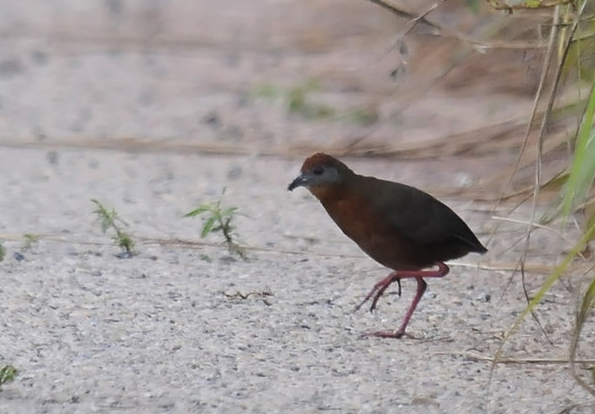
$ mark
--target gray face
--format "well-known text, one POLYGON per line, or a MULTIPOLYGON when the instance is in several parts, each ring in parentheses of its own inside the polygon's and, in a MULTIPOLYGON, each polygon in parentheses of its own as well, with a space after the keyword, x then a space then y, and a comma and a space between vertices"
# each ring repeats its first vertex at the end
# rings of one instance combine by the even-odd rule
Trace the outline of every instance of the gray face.
POLYGON ((340 178, 338 170, 334 167, 327 165, 317 165, 312 168, 301 172, 299 176, 289 185, 288 190, 292 190, 295 188, 302 186, 307 188, 315 186, 326 185, 330 185, 339 182, 340 178))

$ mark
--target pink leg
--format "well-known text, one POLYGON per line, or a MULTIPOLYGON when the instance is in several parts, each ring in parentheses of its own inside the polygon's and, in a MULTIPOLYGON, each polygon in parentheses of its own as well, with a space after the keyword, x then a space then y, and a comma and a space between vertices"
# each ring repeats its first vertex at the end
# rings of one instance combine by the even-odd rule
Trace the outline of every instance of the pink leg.
POLYGON ((377 291, 372 304, 371 311, 375 308, 376 303, 378 299, 393 281, 399 281, 399 293, 400 291, 400 279, 405 278, 415 278, 417 282, 417 290, 412 302, 405 316, 401 325, 397 331, 383 331, 367 333, 363 336, 372 336, 384 338, 402 338, 405 334, 405 330, 412 316, 427 287, 427 283, 422 279, 425 277, 443 277, 448 274, 449 270, 448 266, 441 262, 437 262, 438 269, 426 271, 409 271, 393 272, 386 278, 377 283, 372 290, 358 307, 360 307, 377 291))

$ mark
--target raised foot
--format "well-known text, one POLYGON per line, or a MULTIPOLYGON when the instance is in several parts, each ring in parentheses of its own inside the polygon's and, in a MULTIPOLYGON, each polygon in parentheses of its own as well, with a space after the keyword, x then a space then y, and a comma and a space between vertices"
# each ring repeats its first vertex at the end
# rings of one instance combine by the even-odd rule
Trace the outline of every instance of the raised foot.
POLYGON ((400 339, 404 337, 414 338, 413 336, 404 332, 400 331, 375 331, 377 332, 372 332, 364 333, 359 336, 362 338, 374 337, 383 338, 387 338, 400 339))
POLYGON ((398 285, 398 296, 401 296, 402 291, 401 286, 400 278, 398 277, 397 272, 392 272, 391 274, 374 285, 373 289, 371 290, 361 303, 360 303, 355 307, 354 311, 358 311, 364 304, 374 296, 372 303, 370 307, 370 313, 376 308, 377 303, 379 299, 391 284, 396 281, 398 285))

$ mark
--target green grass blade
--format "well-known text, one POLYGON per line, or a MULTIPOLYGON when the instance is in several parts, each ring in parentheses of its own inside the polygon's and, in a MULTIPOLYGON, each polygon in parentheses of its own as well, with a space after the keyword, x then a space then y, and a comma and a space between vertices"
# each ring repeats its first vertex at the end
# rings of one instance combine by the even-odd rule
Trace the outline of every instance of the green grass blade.
POLYGON ((591 240, 595 234, 595 224, 589 228, 566 256, 560 264, 556 266, 533 298, 518 317, 510 330, 505 335, 500 345, 495 354, 491 367, 490 378, 496 365, 502 354, 504 346, 510 337, 518 328, 525 317, 533 311, 536 306, 540 303, 544 296, 550 289, 555 282, 562 276, 572 261, 580 252, 584 250, 589 240, 591 240))
POLYGON ((0 369, 0 387, 4 384, 13 380, 15 380, 14 379, 18 372, 16 368, 11 365, 7 365, 0 369))
POLYGON ((221 212, 221 217, 233 217, 238 208, 236 207, 231 207, 226 209, 221 212))
POLYGON ((565 186, 562 203, 562 210, 564 215, 567 216, 571 213, 575 205, 583 202, 591 187, 595 176, 595 131, 593 127, 593 122, 595 114, 595 82, 593 82, 589 98, 577 134, 574 159, 571 167, 571 171, 565 186))
POLYGON ((583 299, 581 303, 581 306, 577 315, 577 322, 575 328, 578 336, 582 330, 584 323, 585 322, 589 312, 593 307, 595 303, 595 279, 594 279, 587 290, 583 299))
POLYGON ((201 238, 205 238, 213 229, 214 224, 216 223, 218 217, 215 215, 213 215, 207 219, 204 224, 203 227, 201 234, 201 238))
POLYGON ((210 204, 204 204, 186 214, 184 217, 194 217, 208 211, 212 211, 212 205, 210 204))
MULTIPOLYGON (((575 363, 576 351, 577 351, 581 333, 588 316, 595 304, 595 279, 592 280, 583 297, 579 311, 577 314, 570 349, 570 362, 572 374, 576 381, 586 390, 595 396, 595 388, 589 384, 578 374, 575 363)), ((595 379, 593 375, 595 371, 591 371, 591 379, 595 384, 595 379)))

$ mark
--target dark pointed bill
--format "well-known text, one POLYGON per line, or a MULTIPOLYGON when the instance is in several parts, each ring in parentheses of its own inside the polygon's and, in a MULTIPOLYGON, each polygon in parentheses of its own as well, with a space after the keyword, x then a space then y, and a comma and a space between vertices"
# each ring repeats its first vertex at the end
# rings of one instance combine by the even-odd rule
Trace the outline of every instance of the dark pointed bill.
POLYGON ((301 174, 297 177, 289 184, 288 189, 290 191, 291 191, 296 188, 304 185, 306 181, 306 180, 301 174))

